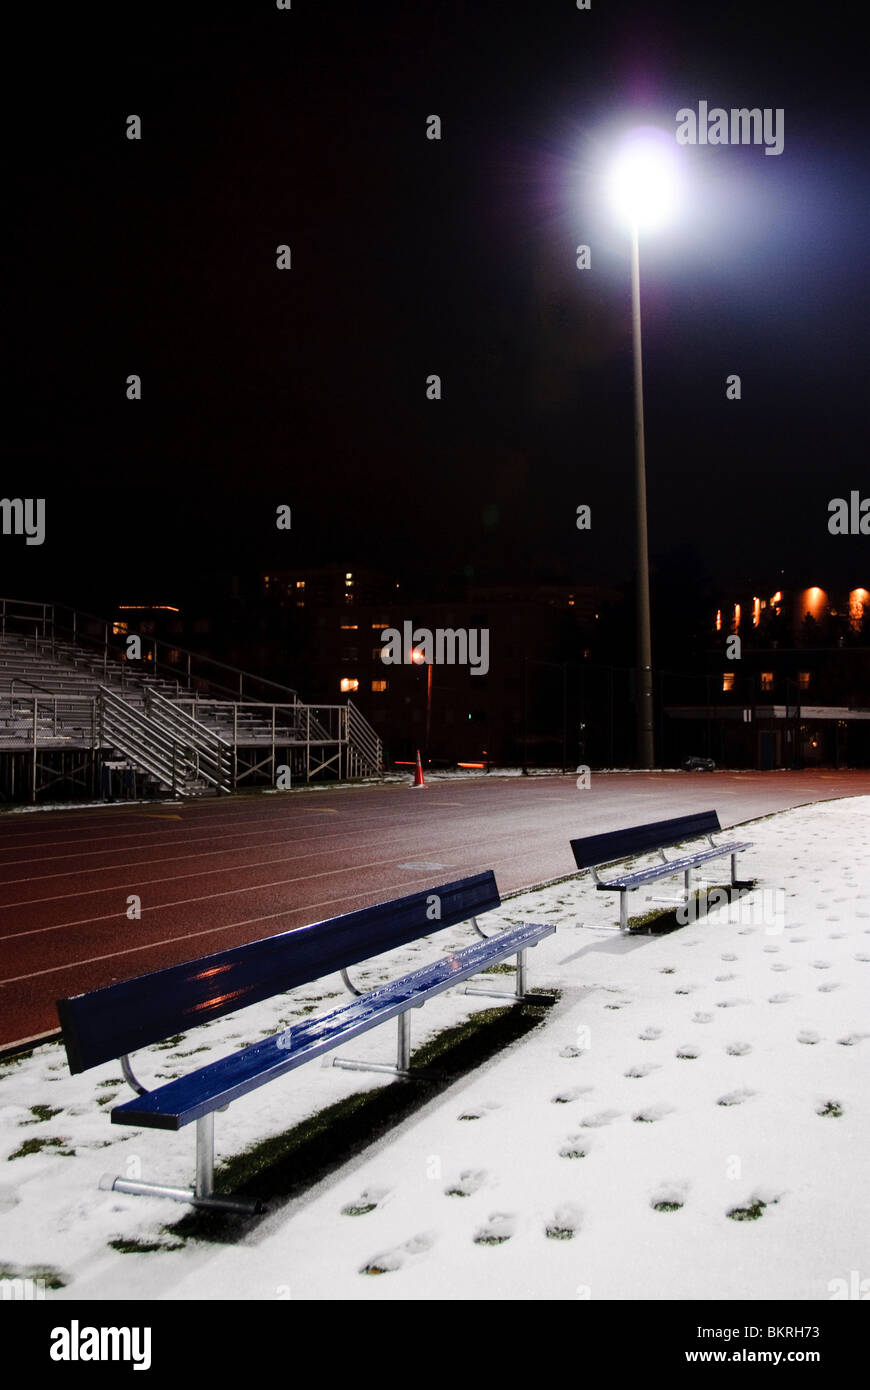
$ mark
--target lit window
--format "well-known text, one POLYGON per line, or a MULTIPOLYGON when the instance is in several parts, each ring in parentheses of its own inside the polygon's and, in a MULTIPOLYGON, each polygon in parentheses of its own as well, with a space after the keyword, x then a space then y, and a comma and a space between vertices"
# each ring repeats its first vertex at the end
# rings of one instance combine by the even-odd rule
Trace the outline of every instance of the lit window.
POLYGON ((758 626, 760 622, 760 616, 762 601, 757 597, 753 597, 753 603, 752 620, 753 626, 758 626))
POLYGON ((741 606, 739 603, 735 603, 733 613, 733 630, 736 631, 739 629, 741 621, 741 606))
POLYGON ((733 690, 735 677, 733 672, 723 673, 722 682, 722 689, 724 693, 733 690))
POLYGON ((341 624, 341 630, 352 630, 354 631, 358 630, 358 624, 341 624))
POLYGON ((371 688, 372 692, 382 693, 387 690, 387 680, 373 680, 371 683, 371 688))
POLYGON ((382 622, 373 622, 371 625, 373 631, 381 631, 386 630, 389 626, 389 621, 384 621, 382 622))
POLYGON ((722 613, 720 608, 716 613, 715 623, 715 627, 717 631, 721 631, 722 625, 722 613))
POLYGON ((304 590, 306 587, 306 581, 300 580, 295 582, 295 586, 297 590, 304 590))
POLYGON ((113 622, 112 632, 113 630, 113 635, 122 635, 128 633, 128 626, 127 622, 121 621, 113 622))
POLYGON ((345 582, 352 581, 352 572, 346 572, 345 575, 345 582))
POLYGON ((340 689, 342 693, 348 693, 357 691, 359 688, 359 680, 356 678, 348 678, 346 677, 341 679, 340 684, 340 689))
POLYGON ((807 671, 801 671, 799 674, 799 685, 802 690, 808 689, 810 685, 811 673, 807 671))
POLYGON ((760 678, 760 683, 762 691, 769 692, 773 690, 774 682, 774 674, 771 672, 762 672, 760 678))

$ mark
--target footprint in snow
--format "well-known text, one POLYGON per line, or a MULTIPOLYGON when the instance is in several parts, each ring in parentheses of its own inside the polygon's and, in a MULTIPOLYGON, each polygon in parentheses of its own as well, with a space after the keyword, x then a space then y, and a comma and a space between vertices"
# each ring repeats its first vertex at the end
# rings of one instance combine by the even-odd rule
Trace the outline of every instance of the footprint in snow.
POLYGON ((738 977, 733 971, 714 977, 716 982, 728 982, 738 977))
POLYGON ((642 1078, 650 1074, 658 1068, 658 1064, 639 1064, 629 1067, 624 1073, 625 1078, 642 1078))
POLYGON ((831 966, 831 962, 823 960, 820 960, 811 962, 812 968, 821 970, 824 969, 829 969, 831 966))
POLYGON ((696 1012, 693 1016, 693 1021, 697 1023, 709 1023, 715 1017, 711 1014, 706 1012, 696 1012))
POLYGON ((365 1190, 356 1201, 348 1203, 341 1210, 342 1214, 353 1216, 364 1215, 377 1208, 388 1194, 389 1189, 372 1187, 365 1190))
POLYGON ((677 1049, 675 1055, 678 1059, 694 1060, 698 1058, 700 1054, 698 1050, 690 1045, 686 1045, 677 1049))
POLYGON ((448 1185, 444 1190, 445 1196, 468 1197, 477 1191, 485 1182, 487 1175, 486 1170, 466 1170, 461 1172, 458 1180, 448 1185))
POLYGON ((852 1033, 837 1039, 838 1044, 844 1046, 853 1046, 865 1040, 869 1035, 865 1033, 852 1033))
POLYGON ((723 962, 733 962, 737 960, 738 956, 733 953, 723 953, 720 958, 723 962))
POLYGON ((378 1275, 398 1270, 410 1259, 421 1256, 429 1251, 434 1243, 434 1235, 427 1233, 421 1233, 393 1249, 373 1258, 362 1267, 360 1273, 370 1275, 378 1275))
POLYGON ((653 1210, 664 1213, 677 1211, 683 1207, 688 1196, 689 1186, 688 1181, 679 1180, 663 1183, 651 1197, 650 1204, 653 1210))
POLYGON ((817 991, 826 993, 835 991, 841 987, 840 983, 835 981, 828 981, 817 986, 817 991))
POLYGON ((724 1095, 717 1099, 717 1105, 724 1107, 733 1107, 744 1103, 756 1094, 753 1090, 746 1088, 741 1088, 724 1095))
POLYGON ((771 970, 777 972, 786 972, 792 968, 788 965, 782 962, 778 962, 771 965, 771 970))
POLYGON ((866 963, 870 962, 870 954, 859 953, 854 956, 855 960, 862 963, 866 963))
POLYGON ((752 1052, 752 1048, 750 1044, 742 1041, 727 1044, 725 1049, 726 1053, 733 1056, 745 1056, 752 1052))
POLYGON ((620 1112, 613 1109, 597 1112, 593 1115, 587 1117, 580 1121, 581 1126, 585 1128, 600 1128, 610 1124, 616 1119, 619 1118, 620 1112))
POLYGON ((716 1008, 729 1008, 747 1004, 751 1002, 750 1000, 739 998, 732 998, 721 1001, 717 1001, 716 1008))
POLYGON ((555 1240, 571 1240, 581 1228, 582 1222, 582 1210, 573 1204, 567 1203, 558 1207, 555 1211, 553 1217, 546 1225, 545 1232, 547 1238, 555 1240))
POLYGON ((763 951, 766 953, 778 953, 780 948, 777 945, 769 944, 763 947, 763 951))
POLYGON ((785 1003, 796 997, 794 994, 787 992, 781 992, 771 996, 770 995, 768 1002, 772 1004, 776 1004, 785 1003))
POLYGON ((514 1235, 516 1228, 516 1217, 507 1213, 494 1213, 486 1224, 480 1228, 473 1238, 475 1243, 483 1245, 499 1245, 504 1243, 514 1235))
POLYGON ((638 1036, 639 1040, 655 1040, 661 1037, 663 1032, 661 1028, 654 1026, 647 1026, 638 1036))
POLYGON ((560 1050, 558 1055, 562 1058, 575 1058, 583 1055, 585 1049, 575 1045, 569 1045, 560 1050))
POLYGON ((634 1115, 633 1120, 640 1123, 654 1123, 664 1118, 673 1111, 674 1107, 662 1104, 645 1108, 634 1115))
POLYGON ((583 1094, 587 1094, 593 1091, 595 1087, 589 1086, 579 1086, 561 1091, 551 1098, 552 1103, 557 1104, 567 1104, 577 1099, 583 1094))
POLYGON ((570 1136, 559 1150, 559 1156, 568 1159, 581 1159, 588 1156, 591 1146, 591 1140, 586 1136, 570 1136))
POLYGON ((813 1030, 807 1029, 803 1029, 797 1035, 797 1041, 803 1044, 810 1045, 814 1045, 820 1042, 821 1038, 819 1034, 813 1030))

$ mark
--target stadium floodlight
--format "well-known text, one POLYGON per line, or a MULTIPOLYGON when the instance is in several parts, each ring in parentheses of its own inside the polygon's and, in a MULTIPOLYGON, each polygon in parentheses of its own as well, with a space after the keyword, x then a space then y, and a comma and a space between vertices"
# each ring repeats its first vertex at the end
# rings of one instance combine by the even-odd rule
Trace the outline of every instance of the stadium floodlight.
POLYGON ((673 136, 652 127, 640 127, 625 136, 610 171, 609 184, 610 200, 617 215, 623 223, 644 232, 656 230, 673 219, 680 200, 680 181, 679 151, 673 136))

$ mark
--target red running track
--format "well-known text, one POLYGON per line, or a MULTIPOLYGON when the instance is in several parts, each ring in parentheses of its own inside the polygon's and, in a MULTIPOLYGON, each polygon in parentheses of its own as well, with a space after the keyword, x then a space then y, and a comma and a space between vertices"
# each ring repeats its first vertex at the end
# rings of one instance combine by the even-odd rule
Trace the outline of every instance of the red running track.
POLYGON ((0 821, 0 1048, 58 1032, 55 1000, 492 867, 502 894, 573 872, 569 838, 714 807, 724 827, 791 806, 848 795, 870 794, 870 772, 725 772, 708 774, 593 774, 591 789, 578 791, 573 777, 516 778, 482 777, 431 782, 421 791, 398 784, 171 804, 99 807, 3 816, 0 821), (128 896, 141 898, 141 920, 127 919, 128 896))

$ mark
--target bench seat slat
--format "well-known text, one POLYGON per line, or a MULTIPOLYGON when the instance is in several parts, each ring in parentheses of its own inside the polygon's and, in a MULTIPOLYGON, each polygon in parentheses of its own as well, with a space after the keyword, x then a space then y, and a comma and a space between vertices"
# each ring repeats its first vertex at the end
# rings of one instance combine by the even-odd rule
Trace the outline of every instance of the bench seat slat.
POLYGON ((600 882, 596 885, 599 890, 615 889, 628 891, 635 886, 684 871, 709 860, 739 852, 752 847, 752 842, 732 842, 692 853, 659 865, 654 865, 600 882))
POLYGON ((112 1122, 176 1130, 258 1088, 265 1083, 342 1044, 486 968, 490 964, 532 946, 556 930, 554 925, 525 924, 457 951, 432 964, 375 989, 346 1005, 293 1027, 114 1108, 111 1114, 112 1122))

